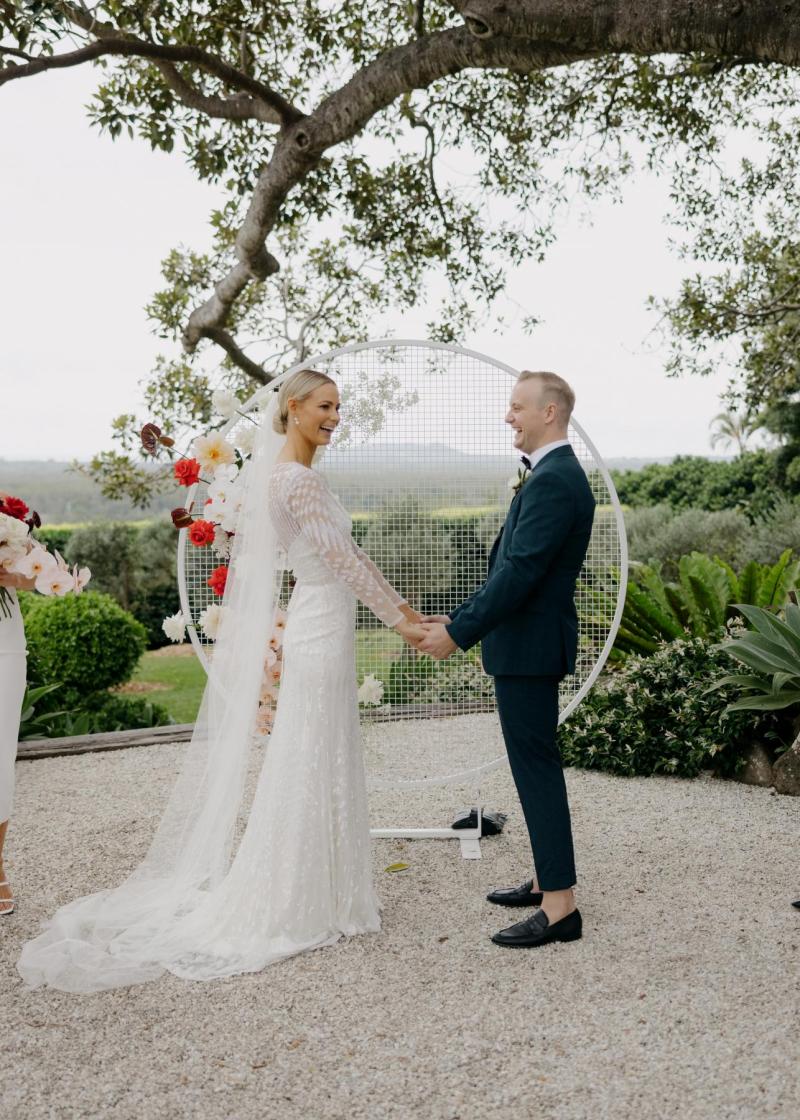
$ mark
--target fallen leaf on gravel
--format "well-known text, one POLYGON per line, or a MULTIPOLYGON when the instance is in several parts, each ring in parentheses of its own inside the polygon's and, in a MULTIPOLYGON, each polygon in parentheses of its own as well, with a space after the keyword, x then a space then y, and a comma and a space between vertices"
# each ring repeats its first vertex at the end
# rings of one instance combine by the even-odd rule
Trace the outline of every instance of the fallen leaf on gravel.
POLYGON ((409 864, 402 862, 396 862, 386 867, 384 870, 391 873, 401 871, 407 869, 409 866, 409 864))
POLYGON ((291 1041, 287 1044, 287 1048, 292 1050, 297 1048, 303 1043, 304 1039, 302 1038, 298 1038, 291 1041))
POLYGON ((438 937, 438 941, 441 943, 446 941, 450 938, 446 935, 438 937))

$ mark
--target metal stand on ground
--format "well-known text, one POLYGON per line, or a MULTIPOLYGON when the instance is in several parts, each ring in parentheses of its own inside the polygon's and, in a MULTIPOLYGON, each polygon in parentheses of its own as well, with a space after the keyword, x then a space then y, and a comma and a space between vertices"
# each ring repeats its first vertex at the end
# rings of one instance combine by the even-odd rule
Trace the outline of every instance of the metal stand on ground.
POLYGON ((371 829, 371 836, 378 838, 437 839, 459 839, 461 855, 463 859, 481 859, 480 841, 482 833, 482 813, 480 805, 480 790, 476 798, 477 812, 477 826, 473 829, 437 828, 379 828, 371 829))

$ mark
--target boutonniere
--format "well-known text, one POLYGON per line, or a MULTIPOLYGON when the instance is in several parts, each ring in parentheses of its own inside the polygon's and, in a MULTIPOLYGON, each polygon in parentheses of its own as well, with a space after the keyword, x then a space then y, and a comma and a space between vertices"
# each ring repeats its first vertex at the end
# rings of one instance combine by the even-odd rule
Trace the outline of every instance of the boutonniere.
POLYGON ((512 476, 508 482, 508 486, 513 492, 515 496, 517 495, 527 480, 531 473, 531 469, 524 467, 520 467, 516 476, 512 476))

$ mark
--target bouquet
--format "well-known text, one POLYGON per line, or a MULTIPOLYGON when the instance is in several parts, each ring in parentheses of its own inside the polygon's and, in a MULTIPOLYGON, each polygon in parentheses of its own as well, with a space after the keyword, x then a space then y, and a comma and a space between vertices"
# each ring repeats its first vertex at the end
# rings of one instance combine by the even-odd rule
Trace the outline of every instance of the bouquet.
MULTIPOLYGON (((81 593, 91 577, 90 569, 76 566, 71 570, 58 552, 51 554, 43 544, 31 536, 33 529, 40 527, 41 519, 21 498, 5 495, 0 500, 0 571, 20 575, 33 583, 33 588, 39 593, 50 596, 63 596, 70 592, 81 593)), ((7 588, 0 586, 0 615, 11 617, 11 598, 7 588)))

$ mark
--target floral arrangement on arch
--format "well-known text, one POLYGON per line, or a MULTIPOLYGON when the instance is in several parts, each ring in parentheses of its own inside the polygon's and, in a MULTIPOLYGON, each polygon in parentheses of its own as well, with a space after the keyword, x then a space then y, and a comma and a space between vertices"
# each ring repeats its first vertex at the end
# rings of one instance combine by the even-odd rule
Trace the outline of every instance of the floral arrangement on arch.
MULTIPOLYGON (((44 544, 32 536, 33 530, 41 526, 40 514, 31 510, 25 501, 16 496, 6 495, 0 498, 0 569, 34 580, 34 590, 46 596, 63 596, 69 593, 81 593, 91 577, 90 568, 74 566, 71 570, 59 552, 50 553, 44 544)), ((0 617, 11 617, 11 597, 7 588, 0 586, 0 617)))
MULTIPOLYGON (((212 408, 224 424, 238 414, 243 420, 227 437, 219 430, 211 430, 193 440, 188 454, 176 454, 175 441, 152 422, 145 424, 141 431, 142 445, 146 453, 156 456, 164 449, 173 461, 172 469, 176 482, 187 489, 201 482, 207 485, 207 496, 200 510, 195 510, 193 501, 170 511, 172 521, 177 530, 186 529, 190 547, 213 550, 219 560, 206 582, 219 602, 212 602, 199 616, 197 622, 206 637, 215 641, 224 609, 221 602, 225 591, 232 540, 235 534, 242 501, 242 470, 251 455, 256 431, 260 421, 243 410, 242 401, 231 391, 219 390, 212 394, 212 408)), ((181 611, 164 619, 162 627, 168 638, 175 643, 185 640, 188 619, 181 611)))

